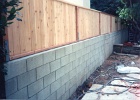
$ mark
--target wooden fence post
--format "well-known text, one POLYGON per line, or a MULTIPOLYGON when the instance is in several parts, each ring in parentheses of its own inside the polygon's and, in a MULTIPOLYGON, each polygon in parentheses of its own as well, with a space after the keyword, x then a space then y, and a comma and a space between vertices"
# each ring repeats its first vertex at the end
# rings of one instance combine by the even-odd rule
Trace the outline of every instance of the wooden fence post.
POLYGON ((101 35, 101 15, 99 11, 99 35, 101 35))
POLYGON ((112 16, 110 16, 110 32, 112 32, 112 16))
POLYGON ((75 6, 76 14, 76 41, 79 41, 79 32, 78 19, 78 8, 79 7, 75 6))

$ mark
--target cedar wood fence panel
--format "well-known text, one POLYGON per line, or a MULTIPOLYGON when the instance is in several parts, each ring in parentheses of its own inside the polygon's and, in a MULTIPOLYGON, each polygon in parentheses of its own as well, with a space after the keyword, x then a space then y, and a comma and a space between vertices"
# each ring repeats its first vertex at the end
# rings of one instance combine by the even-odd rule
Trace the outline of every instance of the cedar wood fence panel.
POLYGON ((33 54, 56 47, 63 45, 64 45, 89 38, 103 34, 104 34, 116 31, 121 29, 120 21, 119 24, 115 22, 116 17, 94 10, 89 9, 81 7, 67 3, 55 0, 22 0, 22 2, 20 6, 25 7, 19 12, 21 13, 20 17, 23 18, 21 22, 16 21, 11 25, 7 28, 9 45, 9 52, 10 60, 11 60, 22 57, 28 55, 33 54))

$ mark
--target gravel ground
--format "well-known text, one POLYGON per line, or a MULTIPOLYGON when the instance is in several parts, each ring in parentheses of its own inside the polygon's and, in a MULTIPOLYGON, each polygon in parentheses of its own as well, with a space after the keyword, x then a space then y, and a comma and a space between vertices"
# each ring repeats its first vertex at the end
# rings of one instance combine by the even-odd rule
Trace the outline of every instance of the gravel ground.
POLYGON ((120 74, 116 71, 115 66, 120 65, 118 64, 123 64, 127 66, 139 67, 140 69, 140 56, 136 56, 120 55, 112 54, 100 67, 95 70, 97 71, 94 71, 86 81, 80 86, 79 86, 75 92, 68 100, 80 100, 83 96, 84 95, 83 92, 85 92, 89 90, 89 89, 92 85, 93 84, 104 84, 108 82, 111 78, 112 77, 120 77, 118 76, 122 77, 127 75, 125 74, 120 74), (134 62, 136 63, 133 65, 131 65, 132 60, 134 62), (109 69, 111 70, 108 70, 109 69))

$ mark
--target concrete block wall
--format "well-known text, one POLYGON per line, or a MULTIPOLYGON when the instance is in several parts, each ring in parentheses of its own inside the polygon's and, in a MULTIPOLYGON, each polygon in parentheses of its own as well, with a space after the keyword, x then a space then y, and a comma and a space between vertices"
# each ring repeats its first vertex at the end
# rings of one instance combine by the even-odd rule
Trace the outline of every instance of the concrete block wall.
POLYGON ((6 95, 7 99, 20 99, 39 100, 66 100, 73 94, 77 87, 83 83, 89 76, 90 74, 94 72, 96 68, 100 66, 104 61, 112 52, 113 48, 113 44, 120 43, 125 40, 124 36, 122 39, 123 33, 125 31, 118 31, 120 32, 116 32, 108 34, 103 35, 75 43, 68 45, 60 47, 43 52, 29 56, 12 61, 9 62, 5 64, 7 66, 8 74, 5 78, 6 88, 6 95))

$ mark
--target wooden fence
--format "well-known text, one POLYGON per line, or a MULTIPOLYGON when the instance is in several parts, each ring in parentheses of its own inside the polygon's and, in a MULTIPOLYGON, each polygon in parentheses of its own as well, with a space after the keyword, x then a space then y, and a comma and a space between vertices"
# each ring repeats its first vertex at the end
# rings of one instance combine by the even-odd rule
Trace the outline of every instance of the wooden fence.
POLYGON ((102 13, 102 12, 85 8, 76 6, 74 5, 55 0, 22 0, 22 4, 20 6, 25 7, 23 8, 25 9, 21 10, 21 14, 22 22, 14 21, 14 24, 10 25, 7 30, 8 33, 9 49, 10 60, 15 59, 21 57, 39 52, 63 45, 75 42, 81 40, 89 38, 100 35, 100 34, 104 34, 116 31, 121 29, 120 22, 116 24, 116 17, 106 14, 102 13))

